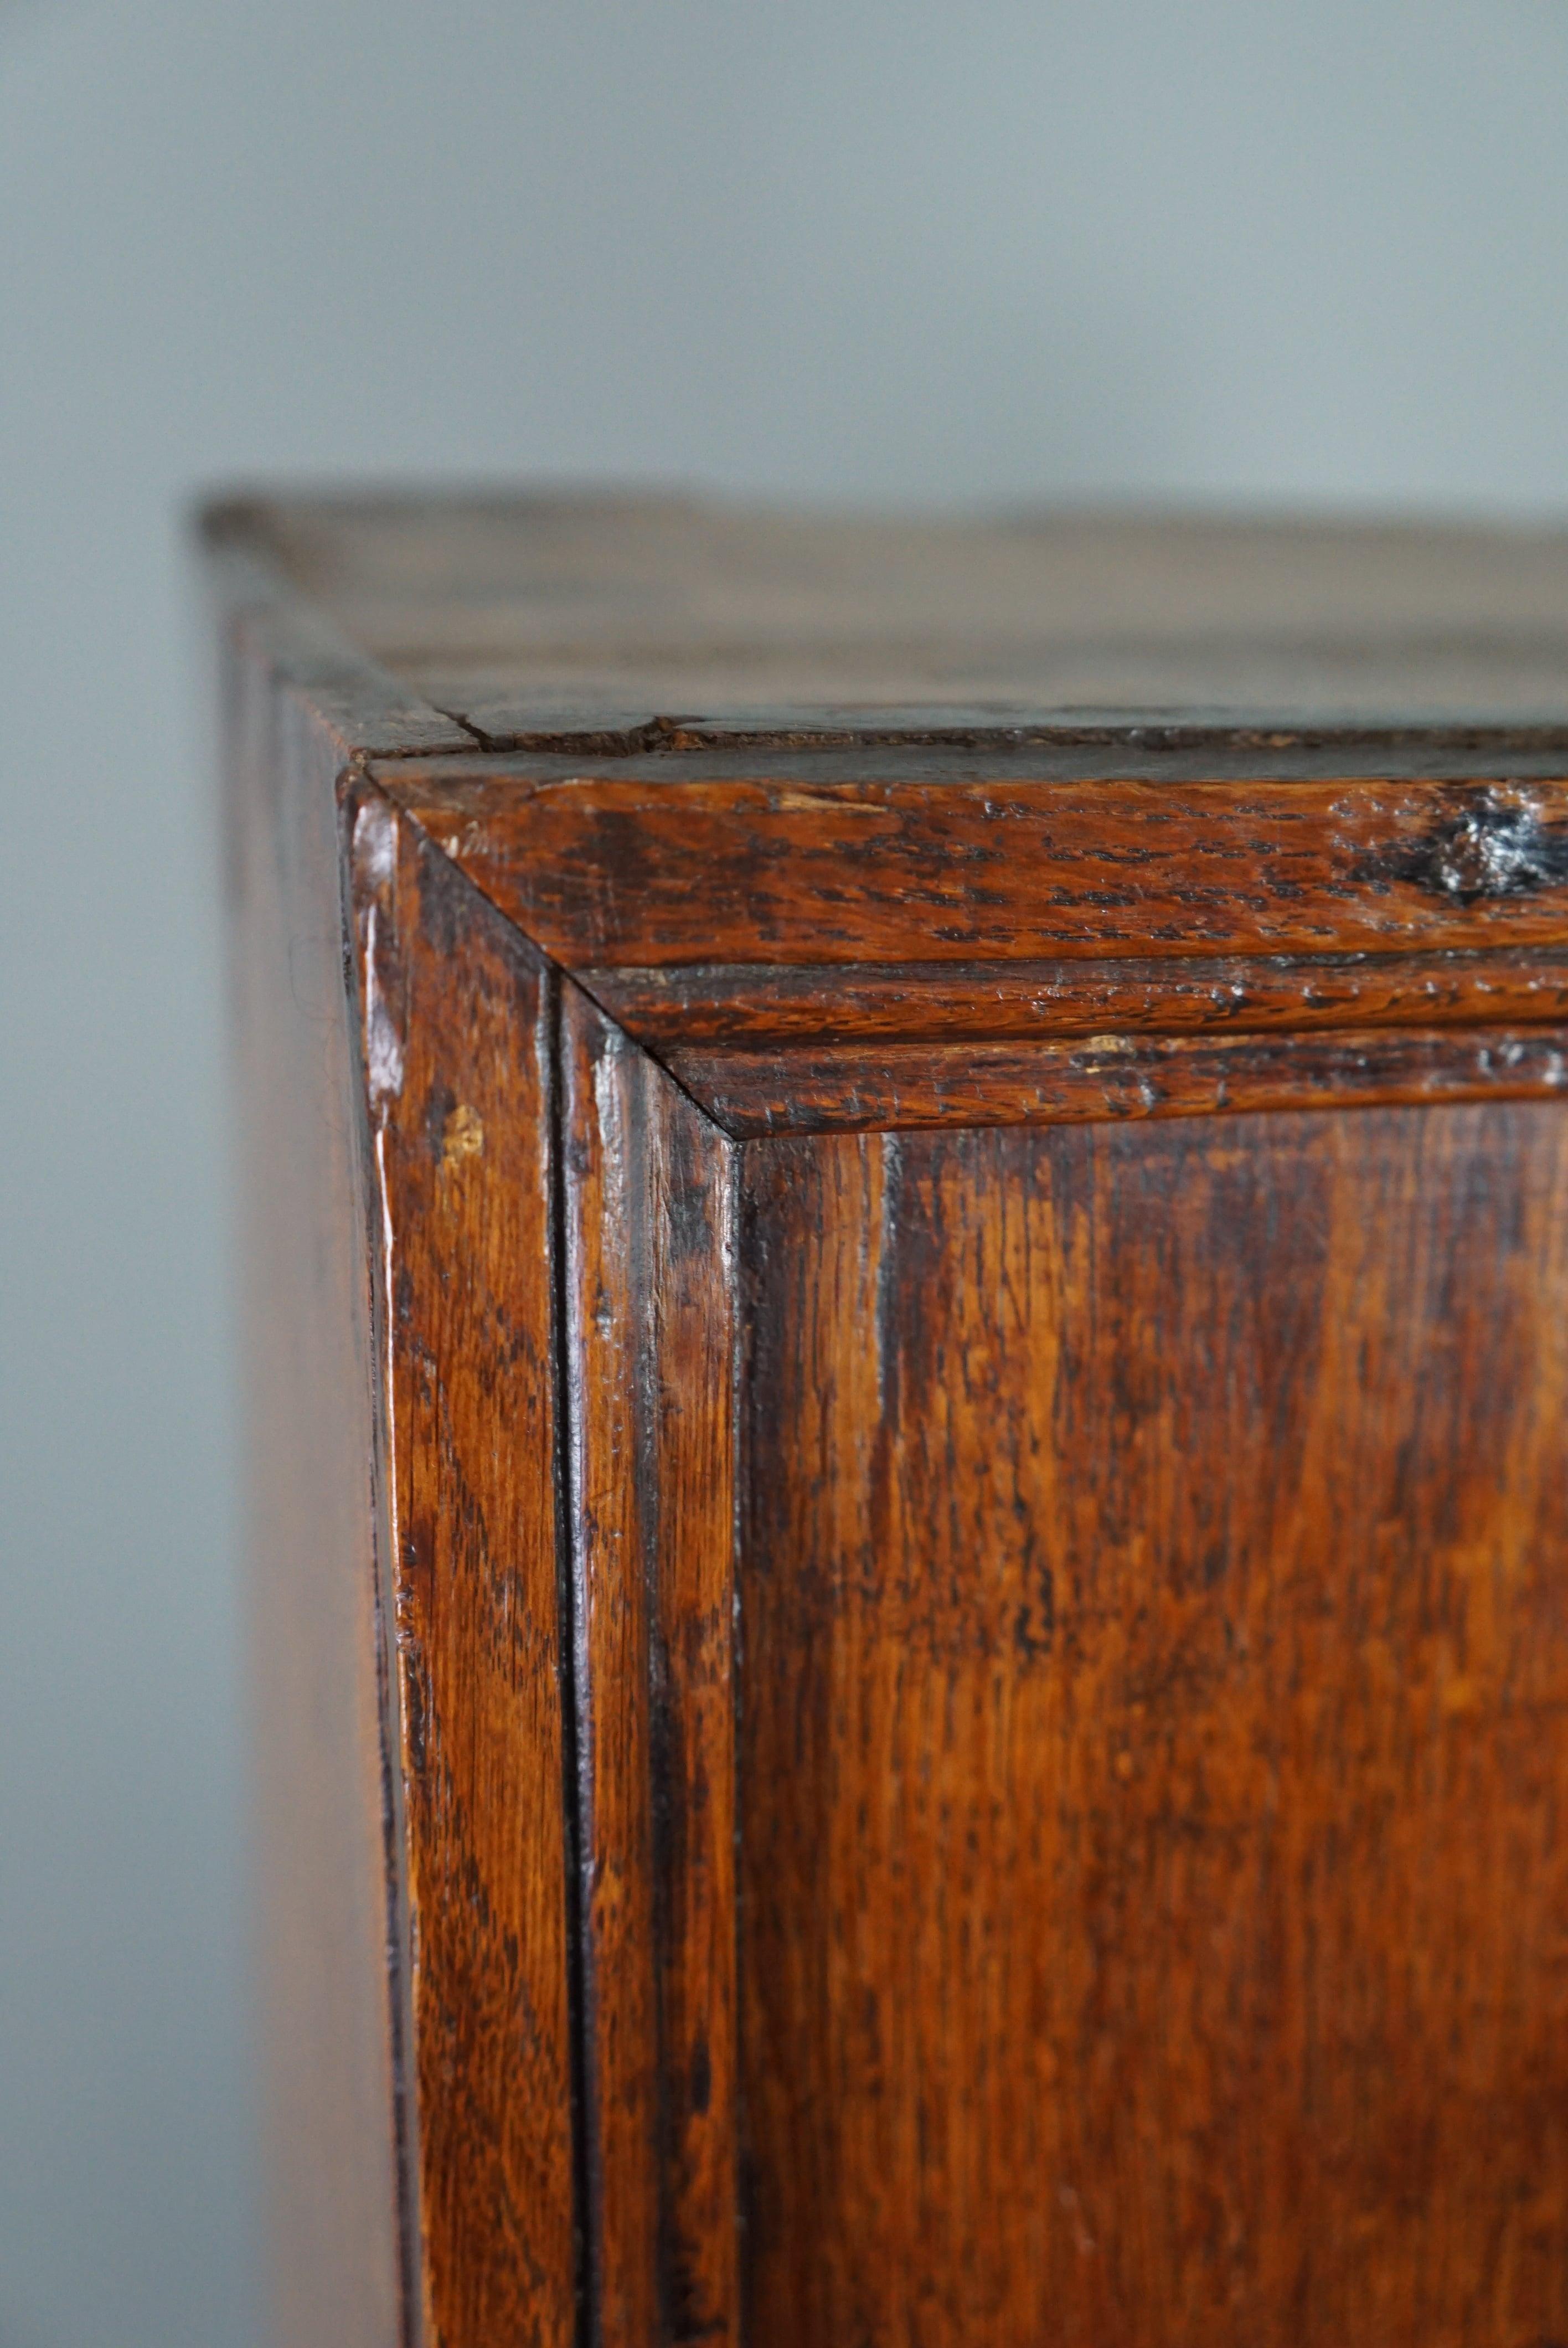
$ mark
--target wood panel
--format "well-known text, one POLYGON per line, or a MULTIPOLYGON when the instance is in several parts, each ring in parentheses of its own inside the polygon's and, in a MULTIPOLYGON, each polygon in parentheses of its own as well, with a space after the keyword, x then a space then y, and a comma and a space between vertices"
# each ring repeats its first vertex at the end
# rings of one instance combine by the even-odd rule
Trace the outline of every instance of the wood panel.
POLYGON ((822 755, 808 778, 733 778, 717 754, 586 772, 451 761, 384 770, 384 788, 502 910, 634 1026, 695 1099, 732 1135, 1009 1122, 1553 1094, 1563 1083, 1560 967, 1568 904, 1568 785, 1559 781, 1186 780, 987 773, 984 758, 951 757, 919 781, 865 778, 858 755, 822 755), (1501 1004, 1513 1004, 1540 1032, 1497 1019, 1501 1004))
POLYGON ((823 753, 813 780, 730 779, 718 760, 678 761, 648 778, 604 772, 540 778, 407 762, 386 772, 385 786, 506 913, 566 967, 728 963, 881 963, 1361 951, 1563 943, 1568 905, 1568 782, 1153 782, 1108 776, 1067 788, 1046 774, 987 774, 984 759, 953 760, 948 775, 915 782, 857 779, 853 753, 823 753))
POLYGON ((1568 1491, 1562 1475, 1568 1133, 1554 1093, 1568 1064, 1568 533, 1253 528, 1069 517, 1044 525, 842 525, 635 499, 241 502, 209 520, 227 606, 258 1470, 253 1505, 281 2337, 292 2348, 947 2346, 1554 2347, 1568 2336, 1568 1874, 1558 1818, 1568 1759, 1568 1491))
POLYGON ((742 1230, 750 1331, 742 1604, 742 1941, 749 2343, 1326 2343, 1528 2348, 1568 2335, 1568 1487, 1563 1474, 1568 1127, 1557 1107, 1497 1106, 1159 1127, 835 1138, 749 1148, 742 1230))
POLYGON ((553 979, 532 949, 370 788, 351 798, 353 875, 361 961, 364 1079, 378 1196, 405 1849, 410 1915, 421 2289, 428 2348, 475 2348, 493 2341, 568 2348, 576 2321, 563 1660, 558 1599, 555 1365, 551 1295, 553 979))
POLYGON ((590 2340, 615 2346, 738 2341, 733 1639, 734 1495, 733 1151, 662 1072, 569 982, 562 991, 565 1281, 564 1334, 570 1435, 569 1509, 578 1676, 578 1801, 581 1837, 590 2340))

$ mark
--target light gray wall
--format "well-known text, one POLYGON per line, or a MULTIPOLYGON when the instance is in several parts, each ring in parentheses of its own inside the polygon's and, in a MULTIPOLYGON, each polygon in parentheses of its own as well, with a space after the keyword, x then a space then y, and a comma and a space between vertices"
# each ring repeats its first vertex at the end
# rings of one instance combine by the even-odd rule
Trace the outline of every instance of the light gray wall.
POLYGON ((1568 505, 1568 10, 1560 0, 1102 0, 1098 5, 910 0, 26 0, 0 11, 0 2348, 254 2348, 257 2338, 236 1858, 241 1798, 218 922, 172 517, 191 485, 233 474, 482 470, 677 477, 831 499, 957 499, 1072 492, 1541 507, 1568 505))

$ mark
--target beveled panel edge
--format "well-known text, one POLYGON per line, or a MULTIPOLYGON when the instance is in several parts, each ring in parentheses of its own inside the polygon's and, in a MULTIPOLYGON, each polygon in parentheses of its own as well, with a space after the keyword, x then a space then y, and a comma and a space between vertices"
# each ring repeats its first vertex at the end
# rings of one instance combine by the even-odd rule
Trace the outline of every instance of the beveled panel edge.
POLYGON ((1568 948, 1418 956, 1157 958, 1149 962, 989 966, 1003 1020, 1033 1010, 1042 994, 1054 1041, 1007 1030, 963 1036, 918 1032, 922 983, 943 1015, 964 1015, 956 979, 975 976, 973 966, 938 965, 902 973, 917 1007, 907 1021, 886 969, 791 968, 781 974, 794 1008, 813 1017, 812 991, 847 979, 862 1009, 893 1015, 894 1030, 833 1041, 813 1033, 733 1045, 682 1031, 680 1011, 773 1016, 769 966, 743 965, 705 994, 702 971, 659 974, 697 982, 674 1005, 656 997, 658 1033, 644 1032, 636 1006, 651 973, 591 971, 562 974, 668 1074, 702 1113, 736 1142, 793 1134, 1101 1121, 1259 1111, 1560 1097, 1568 1087, 1568 948), (1097 1011, 1118 1013, 1121 1025, 1089 1033, 1084 1022, 1097 1011))
POLYGON ((577 983, 650 1050, 795 1051, 878 1043, 1024 1042, 1103 1034, 1292 1033, 1367 1028, 1568 1022, 1568 944, 1554 946, 1408 953, 887 963, 754 963, 590 968, 576 973, 577 983))
POLYGON ((446 768, 391 767, 376 778, 390 798, 733 1138, 781 1133, 1217 1113, 1228 1109, 1556 1095, 1563 1085, 1560 1042, 1568 1020, 1568 909, 1563 905, 1568 786, 1490 783, 1198 785, 1160 793, 1117 778, 1024 796, 1050 870, 977 848, 996 809, 983 783, 870 794, 704 778, 668 790, 630 776, 624 791, 569 770, 497 788, 466 762, 451 789, 446 768), (771 960, 682 960, 679 945, 706 928, 741 939, 762 885, 787 901, 789 844, 747 835, 758 810, 800 819, 799 932, 770 933, 771 960), (948 885, 947 854, 982 935, 998 905, 1010 922, 998 960, 961 959, 928 931, 920 890, 948 885), (665 963, 593 959, 604 905, 634 927, 669 909, 676 942, 665 963), (1029 923, 1059 922, 1057 880, 1088 870, 1081 902, 1102 929, 1068 953, 1029 923), (840 866, 835 836, 859 810, 876 819, 878 843, 840 866), (1338 951, 1269 951, 1270 924, 1283 925, 1291 949, 1315 934, 1346 941, 1338 951), (1145 877, 1160 950, 1134 954, 1145 877), (855 886, 864 889, 870 941, 856 953, 855 886), (1199 907, 1191 938, 1179 926, 1189 903, 1199 907), (883 959, 889 933, 910 958, 883 959), (1154 852, 1136 837, 1152 821, 1154 852))
POLYGON ((725 1130, 740 1141, 790 1135, 1025 1124, 1068 1124, 1245 1112, 1561 1097, 1568 1092, 1568 1026, 1536 1028, 1386 1029, 1324 1034, 1204 1035, 1107 1035, 1056 1044, 864 1044, 781 1051, 672 1050, 667 1056, 671 1071, 725 1130))
POLYGON ((558 1312, 564 1432, 563 1560, 573 1617, 583 2065, 579 2116, 589 2322, 592 2341, 701 2338, 737 2348, 740 2127, 735 2084, 733 1643, 739 1351, 734 1144, 659 1065, 566 977, 557 999, 560 1275, 558 1312))

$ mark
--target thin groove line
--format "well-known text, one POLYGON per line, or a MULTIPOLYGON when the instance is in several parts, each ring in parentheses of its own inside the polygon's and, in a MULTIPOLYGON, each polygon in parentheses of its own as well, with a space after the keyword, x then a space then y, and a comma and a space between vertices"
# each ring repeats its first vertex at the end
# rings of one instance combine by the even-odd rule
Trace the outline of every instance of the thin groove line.
POLYGON ((724 1237, 729 1329, 731 1403, 730 1659, 733 1897, 730 1940, 733 1972, 731 2175, 734 2269, 733 2311, 736 2327, 735 2348, 751 2336, 751 2286, 746 2221, 745 2126, 743 2057, 744 1994, 743 1840, 743 1618, 742 1609, 742 1551, 746 1511, 749 1450, 746 1436, 748 1325, 743 1254, 747 1203, 743 1189, 747 1167, 745 1145, 726 1138, 724 1144, 726 1183, 724 1237))
POLYGON ((569 1365, 566 1097, 560 981, 552 965, 541 977, 543 1023, 548 1035, 546 1130, 549 1153, 552 1354, 559 1670, 561 1708, 569 2023, 574 2221, 574 2285, 577 2348, 596 2348, 600 2334, 595 2271, 589 2084, 589 1960, 583 1874, 585 1838, 583 1759, 579 1741, 587 1709, 586 1690, 579 1704, 579 1626, 574 1572, 571 1396, 569 1365))
POLYGON ((373 1537, 379 1550, 384 1520, 389 1557, 374 1573, 374 1612, 376 1637, 388 1976, 389 2061, 393 2084, 394 2150, 403 2307, 399 2333, 402 2348, 417 2348, 422 2338, 425 2281, 422 2237, 422 2195, 416 2139, 417 2077, 412 2056, 413 1955, 411 1903, 407 1894, 408 1838, 400 1796, 402 1691, 396 1648, 396 1581, 398 1553, 391 1292, 394 1240, 384 1150, 384 1126, 376 1130, 373 1145, 381 1225, 375 1318, 385 1386, 385 1467, 373 1457, 373 1537), (376 1485, 384 1488, 384 1518, 377 1502, 376 1485))
POLYGON ((636 1546, 643 1593, 643 1682, 647 1704, 644 1767, 648 1830, 647 1848, 653 2087, 648 2116, 653 2180, 651 2240, 652 2294, 661 2339, 672 2337, 671 2283, 673 2218, 671 2159, 672 2127, 669 2078, 666 1967, 671 1939, 668 1714, 669 1673, 661 1578, 661 1501, 658 1435, 655 1303, 659 1262, 658 1202, 653 1194, 653 1165, 665 1159, 671 1144, 667 1129, 651 1136, 653 1107, 646 1079, 647 1056, 634 1045, 617 1050, 618 1076, 623 1075, 625 1200, 624 1227, 631 1324, 632 1485, 636 1522, 636 1546))

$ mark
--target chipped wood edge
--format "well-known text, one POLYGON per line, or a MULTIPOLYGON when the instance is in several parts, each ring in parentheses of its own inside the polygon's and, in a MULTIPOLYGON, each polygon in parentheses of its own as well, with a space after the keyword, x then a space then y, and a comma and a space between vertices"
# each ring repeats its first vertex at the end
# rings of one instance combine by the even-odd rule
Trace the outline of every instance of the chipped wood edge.
POLYGON ((360 757, 401 758, 456 754, 474 748, 477 736, 456 720, 430 705, 364 652, 291 576, 267 530, 265 500, 221 496, 199 505, 190 523, 214 592, 221 626, 227 637, 269 672, 276 689, 305 703, 346 764, 360 757))

